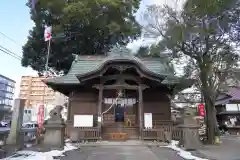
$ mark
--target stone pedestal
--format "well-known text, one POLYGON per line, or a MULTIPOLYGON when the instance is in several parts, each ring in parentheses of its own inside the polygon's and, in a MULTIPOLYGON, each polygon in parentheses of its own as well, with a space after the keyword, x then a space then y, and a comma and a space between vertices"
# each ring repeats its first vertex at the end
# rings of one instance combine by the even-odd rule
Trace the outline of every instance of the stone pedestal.
POLYGON ((197 122, 195 118, 194 117, 194 113, 195 111, 191 108, 186 108, 184 111, 183 119, 182 120, 182 124, 178 126, 182 131, 181 139, 180 140, 179 145, 182 145, 185 149, 186 150, 194 150, 198 149, 201 145, 199 137, 199 133, 198 130, 200 126, 197 122))
POLYGON ((182 126, 178 126, 182 129, 182 135, 180 141, 180 143, 179 144, 184 146, 185 150, 195 150, 199 148, 200 148, 201 144, 199 138, 199 134, 198 132, 199 126, 195 125, 180 125, 182 126))
POLYGON ((44 127, 46 131, 44 136, 43 145, 49 147, 60 148, 64 147, 65 144, 64 143, 65 128, 65 124, 63 123, 62 119, 56 120, 50 120, 52 119, 48 120, 47 124, 44 125, 44 127))

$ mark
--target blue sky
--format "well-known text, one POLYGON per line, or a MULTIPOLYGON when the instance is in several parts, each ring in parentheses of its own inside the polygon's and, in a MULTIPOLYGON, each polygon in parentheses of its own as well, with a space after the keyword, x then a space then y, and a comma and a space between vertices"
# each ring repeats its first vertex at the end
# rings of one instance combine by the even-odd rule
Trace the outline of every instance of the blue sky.
MULTIPOLYGON (((26 42, 29 31, 32 27, 33 23, 30 19, 29 9, 25 5, 27 1, 28 0, 3 0, 2 2, 1 0, 0 11, 0 19, 1 23, 0 27, 0 31, 18 43, 15 43, 9 39, 5 37, 0 33, 0 45, 4 47, 21 56, 22 54, 22 50, 21 46, 26 42)), ((0 52, 0 63, 1 65, 0 70, 0 74, 4 75, 17 81, 16 88, 16 90, 18 90, 19 84, 20 79, 22 75, 34 75, 34 71, 30 68, 27 68, 21 67, 21 64, 19 60, 12 57, 2 52, 0 52)), ((17 91, 16 94, 18 94, 17 91)))
MULTIPOLYGON (((32 27, 34 25, 30 18, 29 9, 26 5, 27 0, 2 0, 0 7, 0 19, 1 23, 0 27, 0 31, 15 41, 15 43, 0 33, 0 45, 4 47, 21 56, 22 54, 22 50, 21 46, 25 44, 26 42, 29 31, 32 27)), ((31 68, 26 68, 22 67, 20 61, 0 51, 0 63, 1 65, 0 70, 0 74, 8 77, 13 79, 17 82, 16 87, 16 95, 18 95, 19 84, 21 76, 26 75, 37 75, 31 68)), ((166 3, 166 0, 143 0, 138 13, 138 18, 140 12, 144 9, 146 5, 153 4, 161 4, 166 3)), ((133 42, 132 47, 139 46, 139 42, 133 42)))

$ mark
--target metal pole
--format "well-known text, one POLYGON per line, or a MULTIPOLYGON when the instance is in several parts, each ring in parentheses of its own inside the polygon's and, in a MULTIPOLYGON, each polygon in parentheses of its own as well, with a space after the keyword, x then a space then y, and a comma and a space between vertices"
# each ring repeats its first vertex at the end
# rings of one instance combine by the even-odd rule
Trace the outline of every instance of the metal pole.
MULTIPOLYGON (((50 48, 51 40, 49 40, 48 43, 47 54, 45 68, 45 73, 44 77, 47 78, 48 74, 48 65, 50 52, 50 48)), ((45 98, 46 86, 44 83, 43 90, 42 101, 42 105, 45 106, 45 101, 44 103, 45 98)), ((45 108, 44 109, 45 111, 45 108)))
MULTIPOLYGON (((48 43, 47 54, 45 68, 45 73, 44 77, 47 78, 48 74, 48 65, 50 50, 50 46, 51 42, 49 39, 48 43)), ((38 106, 41 107, 43 106, 43 110, 45 111, 45 106, 44 108, 45 104, 44 102, 45 98, 46 85, 44 83, 43 89, 42 102, 42 106, 38 106)), ((41 135, 41 127, 44 127, 42 125, 40 128, 40 125, 37 132, 38 133, 37 136, 37 142, 38 140, 41 135)), ((38 110, 38 116, 42 113, 39 113, 39 107, 38 110)), ((44 117, 44 113, 43 111, 43 115, 44 117)), ((44 119, 43 120, 44 122, 44 119)))
POLYGON ((46 77, 47 77, 48 66, 49 58, 50 50, 51 38, 48 42, 47 56, 45 67, 46 77))
MULTIPOLYGON (((48 74, 48 66, 49 60, 50 50, 51 40, 49 40, 48 43, 47 54, 45 68, 45 78, 47 78, 48 74)), ((43 99, 43 105, 44 105, 45 91, 46 85, 44 85, 44 90, 42 101, 43 99)))

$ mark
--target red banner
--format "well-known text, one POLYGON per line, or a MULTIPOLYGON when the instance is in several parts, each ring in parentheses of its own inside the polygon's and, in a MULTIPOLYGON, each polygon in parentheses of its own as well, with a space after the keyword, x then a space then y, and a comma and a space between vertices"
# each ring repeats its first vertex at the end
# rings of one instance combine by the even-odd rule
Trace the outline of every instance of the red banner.
POLYGON ((204 117, 205 115, 205 109, 204 104, 199 104, 198 107, 199 116, 200 116, 204 117))
POLYGON ((38 114, 37 121, 39 128, 42 128, 43 127, 44 119, 44 105, 40 105, 38 109, 38 114))

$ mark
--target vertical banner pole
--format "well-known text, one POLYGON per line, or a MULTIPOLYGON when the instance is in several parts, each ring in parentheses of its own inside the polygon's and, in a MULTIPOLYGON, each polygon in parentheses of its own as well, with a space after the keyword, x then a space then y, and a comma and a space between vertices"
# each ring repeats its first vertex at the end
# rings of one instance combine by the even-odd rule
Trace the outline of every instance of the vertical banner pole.
MULTIPOLYGON (((38 116, 39 121, 38 124, 39 122, 39 127, 42 128, 43 126, 44 117, 45 103, 44 101, 45 99, 46 85, 44 84, 43 90, 42 105, 39 106, 38 114, 39 118, 38 116)), ((51 44, 51 40, 49 38, 47 48, 47 54, 45 66, 45 78, 47 78, 48 74, 48 66, 50 51, 51 44)))

